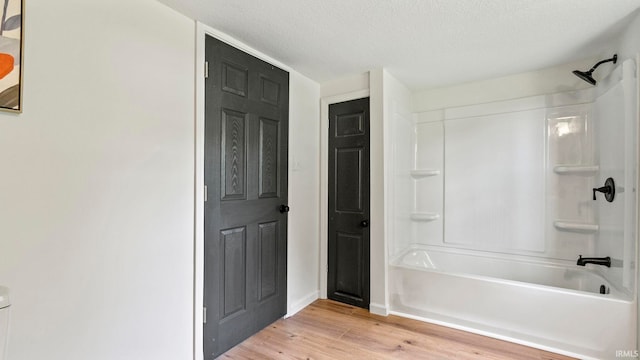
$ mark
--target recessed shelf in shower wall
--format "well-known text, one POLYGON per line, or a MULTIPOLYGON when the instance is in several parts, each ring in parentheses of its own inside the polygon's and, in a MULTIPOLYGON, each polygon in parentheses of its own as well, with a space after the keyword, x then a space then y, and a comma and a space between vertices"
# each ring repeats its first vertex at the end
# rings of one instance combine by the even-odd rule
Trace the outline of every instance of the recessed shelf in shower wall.
POLYGON ((440 215, 437 213, 412 213, 410 217, 412 221, 427 222, 434 221, 440 218, 440 215))
POLYGON ((415 179, 419 179, 438 175, 441 173, 440 170, 434 169, 418 169, 414 170, 410 171, 411 176, 415 179))
POLYGON ((554 172, 560 175, 573 175, 571 174, 580 175, 595 175, 599 170, 599 165, 558 165, 554 167, 554 172))
POLYGON ((554 226, 557 230, 564 231, 586 233, 596 233, 599 229, 599 225, 595 224, 587 223, 581 223, 566 221, 554 221, 554 226))

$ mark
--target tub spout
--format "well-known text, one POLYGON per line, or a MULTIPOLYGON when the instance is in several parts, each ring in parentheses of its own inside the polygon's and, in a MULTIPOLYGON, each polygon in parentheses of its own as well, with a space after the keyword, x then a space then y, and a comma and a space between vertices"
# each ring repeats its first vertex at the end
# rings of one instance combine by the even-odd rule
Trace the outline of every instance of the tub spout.
POLYGON ((584 266, 589 263, 598 265, 602 265, 607 267, 611 267, 611 258, 607 256, 608 257, 598 258, 584 258, 580 255, 578 260, 577 261, 577 265, 580 266, 584 266))

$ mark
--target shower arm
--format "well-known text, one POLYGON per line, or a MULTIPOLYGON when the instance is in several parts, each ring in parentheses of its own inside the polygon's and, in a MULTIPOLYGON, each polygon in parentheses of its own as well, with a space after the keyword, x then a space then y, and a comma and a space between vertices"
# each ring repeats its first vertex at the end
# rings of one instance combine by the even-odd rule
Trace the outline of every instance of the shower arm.
POLYGON ((609 62, 613 62, 615 64, 617 61, 617 54, 615 54, 612 58, 600 61, 593 66, 588 72, 590 74, 594 72, 596 68, 600 66, 601 64, 609 62))

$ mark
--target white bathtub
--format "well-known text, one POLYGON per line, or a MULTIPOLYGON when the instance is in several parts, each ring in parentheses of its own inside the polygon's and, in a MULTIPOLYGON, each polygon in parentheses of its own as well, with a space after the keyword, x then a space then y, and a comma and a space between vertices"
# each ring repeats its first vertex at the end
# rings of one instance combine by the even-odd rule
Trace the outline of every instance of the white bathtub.
POLYGON ((617 350, 636 350, 636 301, 614 288, 592 269, 539 262, 524 261, 524 257, 517 261, 505 259, 435 250, 426 248, 412 248, 393 261, 389 274, 391 311, 397 314, 466 330, 580 358, 615 359, 617 350), (610 290, 608 294, 599 294, 601 284, 610 290))

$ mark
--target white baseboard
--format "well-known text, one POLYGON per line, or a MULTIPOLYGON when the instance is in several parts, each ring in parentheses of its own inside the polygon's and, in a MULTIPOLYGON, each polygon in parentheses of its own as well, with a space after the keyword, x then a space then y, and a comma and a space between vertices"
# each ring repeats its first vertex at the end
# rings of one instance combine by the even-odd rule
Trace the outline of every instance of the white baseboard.
POLYGON ((370 303, 369 308, 370 313, 378 315, 386 316, 390 315, 387 307, 385 306, 380 304, 370 303))
POLYGON ((317 290, 312 292, 304 297, 292 303, 289 307, 285 318, 291 317, 292 316, 312 303, 319 298, 319 291, 317 290))

